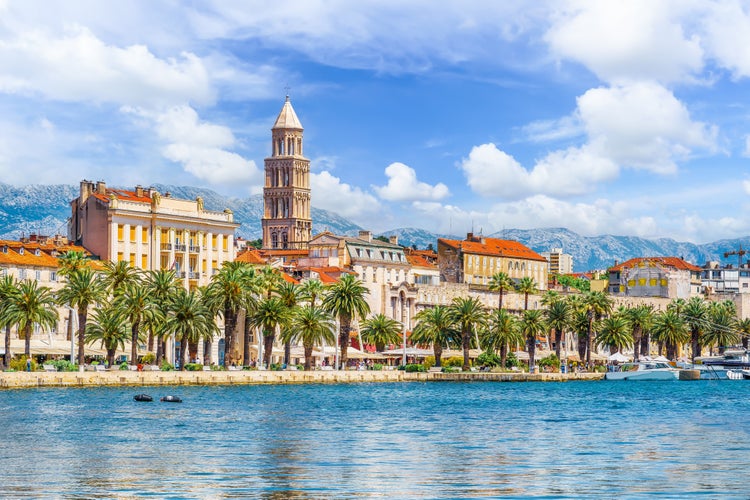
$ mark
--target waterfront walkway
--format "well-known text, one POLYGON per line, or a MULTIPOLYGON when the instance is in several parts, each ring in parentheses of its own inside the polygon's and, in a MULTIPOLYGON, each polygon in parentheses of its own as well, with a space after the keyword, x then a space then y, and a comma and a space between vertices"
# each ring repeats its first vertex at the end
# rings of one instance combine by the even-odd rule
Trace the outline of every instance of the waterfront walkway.
POLYGON ((105 372, 0 372, 0 389, 48 387, 144 386, 205 385, 288 384, 313 383, 411 382, 448 381, 505 381, 512 382, 529 381, 550 382, 590 380, 603 380, 603 373, 574 373, 570 374, 552 373, 529 374, 523 373, 464 372, 456 373, 407 373, 403 371, 212 371, 181 372, 147 371, 142 372, 118 371, 105 372))

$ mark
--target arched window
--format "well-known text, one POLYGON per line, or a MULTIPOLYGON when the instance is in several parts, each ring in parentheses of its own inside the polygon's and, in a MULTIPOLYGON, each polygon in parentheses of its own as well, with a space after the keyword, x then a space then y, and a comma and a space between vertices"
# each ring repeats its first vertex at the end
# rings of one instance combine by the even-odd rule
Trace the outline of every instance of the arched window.
POLYGON ((278 233, 274 232, 272 232, 271 237, 271 244, 272 248, 278 248, 278 233))

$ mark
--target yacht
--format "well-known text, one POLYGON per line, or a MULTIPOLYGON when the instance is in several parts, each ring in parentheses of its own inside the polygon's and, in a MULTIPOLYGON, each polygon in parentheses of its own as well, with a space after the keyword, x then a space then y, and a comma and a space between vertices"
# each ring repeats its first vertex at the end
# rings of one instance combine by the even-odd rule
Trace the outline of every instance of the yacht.
POLYGON ((700 370, 701 379, 742 379, 746 378, 744 372, 750 373, 750 353, 743 349, 726 350, 722 355, 716 356, 707 356, 696 358, 697 363, 691 366, 691 368, 700 370))
POLYGON ((641 361, 624 363, 619 365, 609 366, 610 370, 605 375, 605 380, 678 380, 680 371, 672 367, 667 362, 657 361, 641 361))

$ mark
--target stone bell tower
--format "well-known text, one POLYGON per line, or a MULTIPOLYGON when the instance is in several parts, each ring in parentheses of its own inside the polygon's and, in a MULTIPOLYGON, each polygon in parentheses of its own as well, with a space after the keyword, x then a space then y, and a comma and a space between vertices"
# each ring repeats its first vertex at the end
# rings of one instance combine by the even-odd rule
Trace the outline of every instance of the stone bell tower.
POLYGON ((311 238, 312 224, 310 206, 311 198, 309 178, 311 161, 303 156, 303 128, 287 96, 281 111, 272 128, 272 155, 265 159, 264 211, 262 221, 262 249, 306 249, 311 238))

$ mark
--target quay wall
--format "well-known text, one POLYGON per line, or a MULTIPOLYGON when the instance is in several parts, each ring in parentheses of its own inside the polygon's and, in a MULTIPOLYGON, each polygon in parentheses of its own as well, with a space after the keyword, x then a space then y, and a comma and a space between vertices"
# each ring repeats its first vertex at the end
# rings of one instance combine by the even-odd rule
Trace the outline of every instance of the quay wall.
POLYGON ((314 383, 416 382, 447 381, 534 381, 541 382, 587 380, 603 380, 603 374, 597 373, 541 373, 537 374, 519 373, 468 372, 462 373, 409 373, 397 371, 252 371, 170 372, 153 371, 149 372, 114 371, 108 372, 0 372, 0 389, 38 388, 45 387, 144 386, 207 385, 291 384, 314 383))

